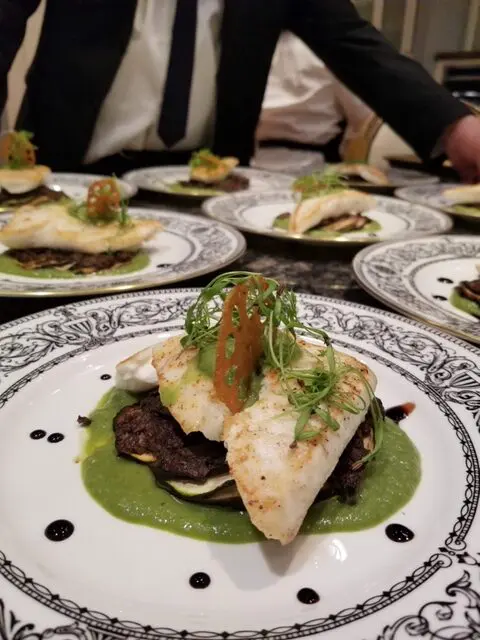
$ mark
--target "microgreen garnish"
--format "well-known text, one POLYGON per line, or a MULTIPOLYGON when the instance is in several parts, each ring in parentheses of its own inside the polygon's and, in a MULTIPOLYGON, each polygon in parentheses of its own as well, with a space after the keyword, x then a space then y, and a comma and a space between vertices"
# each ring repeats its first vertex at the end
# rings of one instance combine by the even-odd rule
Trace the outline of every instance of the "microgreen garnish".
POLYGON ((30 132, 22 130, 17 132, 10 132, 5 135, 1 142, 1 153, 2 161, 8 169, 21 169, 35 165, 35 150, 37 149, 31 141, 34 135, 30 132))
POLYGON ((182 346, 186 348, 194 346, 200 349, 217 342, 224 303, 233 286, 248 285, 247 312, 252 313, 255 309, 261 319, 263 352, 261 358, 261 366, 277 371, 280 382, 292 408, 298 415, 293 436, 294 441, 310 440, 320 435, 321 431, 309 429, 310 419, 316 416, 321 419, 326 429, 337 430, 341 427, 332 413, 333 408, 353 414, 365 412, 367 404, 360 395, 353 398, 342 391, 340 383, 346 376, 355 377, 366 389, 375 430, 375 448, 359 464, 374 456, 381 445, 383 434, 383 414, 368 381, 358 369, 338 362, 328 334, 322 330, 304 324, 298 320, 296 294, 273 279, 254 273, 240 271, 225 273, 215 278, 202 291, 187 313, 184 327, 186 334, 182 339, 182 346), (307 369, 296 368, 295 363, 301 354, 297 341, 297 331, 324 342, 325 347, 316 359, 315 366, 307 369))
POLYGON ((86 202, 78 203, 72 203, 69 208, 69 213, 83 222, 98 225, 103 225, 117 222, 121 226, 125 226, 129 224, 131 220, 128 214, 128 207, 126 201, 122 198, 120 190, 114 175, 113 177, 99 180, 91 184, 88 191, 86 202))
POLYGON ((209 149, 202 149, 193 153, 189 163, 190 168, 202 167, 217 167, 219 160, 219 158, 213 154, 209 149))
POLYGON ((301 193, 302 200, 320 195, 326 195, 346 188, 347 184, 344 178, 332 169, 328 169, 323 172, 319 172, 296 179, 292 185, 292 189, 296 192, 301 193))

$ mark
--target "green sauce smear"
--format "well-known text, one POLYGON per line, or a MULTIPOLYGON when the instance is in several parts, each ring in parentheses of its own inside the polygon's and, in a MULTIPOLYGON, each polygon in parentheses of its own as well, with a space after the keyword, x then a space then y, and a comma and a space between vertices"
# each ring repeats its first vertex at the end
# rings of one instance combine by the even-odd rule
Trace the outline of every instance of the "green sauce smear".
MULTIPOLYGON (((373 220, 364 226, 362 230, 343 232, 339 232, 323 230, 320 228, 315 228, 311 229, 304 234, 305 235, 315 238, 336 238, 347 235, 352 235, 360 233, 376 233, 382 230, 381 224, 373 220)), ((273 223, 273 228, 279 229, 288 232, 289 218, 285 217, 276 217, 273 223)))
MULTIPOLYGON (((89 275, 76 274, 70 271, 66 271, 54 268, 44 268, 32 270, 25 269, 14 259, 4 254, 0 254, 0 273, 28 278, 45 279, 68 279, 89 278, 89 275)), ((146 268, 149 264, 150 260, 147 253, 140 251, 130 262, 122 265, 115 268, 97 272, 95 275, 120 275, 134 272, 146 268)))
MULTIPOLYGON (((182 386, 195 383, 198 378, 202 376, 213 378, 215 369, 217 344, 216 342, 201 348, 196 358, 190 362, 185 373, 178 383, 169 385, 162 385, 160 392, 162 402, 167 408, 177 401, 180 389, 182 386)), ((259 396, 261 384, 263 376, 255 373, 251 376, 250 385, 246 399, 245 406, 248 407, 255 403, 259 396)))
POLYGON ((450 304, 455 307, 467 313, 476 317, 480 317, 480 306, 474 301, 466 298, 462 296, 454 289, 451 294, 449 300, 450 304))
POLYGON ((480 208, 472 205, 456 205, 452 207, 452 212, 462 215, 466 215, 472 217, 480 217, 480 208))
MULTIPOLYGON (((179 500, 157 486, 151 473, 146 466, 116 456, 112 423, 117 411, 137 401, 135 395, 113 388, 102 399, 91 415, 92 423, 85 429, 86 437, 82 458, 81 469, 84 484, 91 497, 110 514, 124 521, 147 526, 205 541, 236 544, 260 541, 265 539, 251 523, 246 513, 223 507, 207 506, 179 500)), ((421 462, 419 453, 410 439, 401 428, 388 422, 385 428, 383 445, 375 459, 369 463, 356 505, 352 506, 340 503, 336 498, 315 505, 310 509, 301 530, 304 535, 363 530, 380 524, 402 508, 413 496, 421 478, 421 462)))

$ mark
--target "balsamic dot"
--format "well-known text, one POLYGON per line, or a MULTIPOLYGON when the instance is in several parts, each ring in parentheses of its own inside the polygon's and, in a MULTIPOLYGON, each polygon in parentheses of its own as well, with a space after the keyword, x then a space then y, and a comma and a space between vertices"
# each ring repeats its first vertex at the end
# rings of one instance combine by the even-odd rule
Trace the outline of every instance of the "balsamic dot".
POLYGON ((211 580, 208 574, 201 572, 197 572, 190 577, 189 583, 192 588, 197 589, 203 589, 207 588, 210 584, 211 580))
POLYGON ((53 522, 48 525, 45 530, 45 536, 50 540, 55 542, 59 541, 63 541, 69 538, 73 534, 75 527, 70 521, 61 519, 53 522))
POLYGON ((303 588, 298 591, 297 596, 298 600, 304 604, 314 604, 319 603, 320 597, 316 591, 310 588, 303 588))
POLYGON ((38 440, 43 439, 46 435, 46 431, 45 431, 41 429, 39 429, 32 431, 30 434, 30 438, 34 440, 38 440))
POLYGON ((100 376, 101 380, 110 380, 112 376, 109 374, 104 374, 100 376))
POLYGON ((448 284, 453 284, 453 280, 452 280, 449 278, 443 277, 439 277, 437 280, 438 282, 448 284))
POLYGON ((58 443, 64 440, 65 436, 63 434, 59 433, 54 433, 50 435, 49 435, 47 439, 49 443, 58 443))
POLYGON ((402 543, 411 541, 414 537, 414 533, 410 529, 403 525, 399 524, 391 524, 386 527, 385 532, 388 538, 394 542, 402 543))
POLYGON ((171 264, 165 263, 160 263, 162 264, 157 264, 156 267, 160 269, 165 269, 171 267, 171 264))
POLYGON ((406 402, 406 403, 392 407, 386 410, 384 415, 397 424, 405 419, 415 410, 416 406, 415 404, 410 402, 406 402))
POLYGON ((440 301, 446 301, 447 299, 448 298, 442 295, 433 295, 433 298, 440 301))

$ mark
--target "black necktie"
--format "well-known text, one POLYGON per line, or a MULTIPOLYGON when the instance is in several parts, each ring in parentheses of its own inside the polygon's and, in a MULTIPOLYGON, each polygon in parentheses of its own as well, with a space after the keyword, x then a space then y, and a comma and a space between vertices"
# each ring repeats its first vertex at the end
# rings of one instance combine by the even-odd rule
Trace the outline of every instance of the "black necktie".
POLYGON ((158 125, 158 135, 167 147, 171 147, 185 137, 188 117, 190 92, 194 61, 197 17, 197 0, 177 0, 177 5, 174 22, 168 70, 164 91, 163 102, 158 125))

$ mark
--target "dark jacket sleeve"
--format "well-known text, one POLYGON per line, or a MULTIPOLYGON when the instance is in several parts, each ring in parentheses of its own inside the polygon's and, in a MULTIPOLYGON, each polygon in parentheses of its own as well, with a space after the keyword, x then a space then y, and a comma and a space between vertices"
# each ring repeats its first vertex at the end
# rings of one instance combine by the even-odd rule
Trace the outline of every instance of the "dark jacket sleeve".
POLYGON ((426 160, 448 126, 461 117, 470 113, 469 109, 437 83, 419 64, 397 52, 371 24, 361 18, 350 0, 292 0, 289 28, 307 44, 325 63, 339 79, 361 98, 426 160))
POLYGON ((7 97, 7 75, 24 38, 27 20, 39 6, 41 0, 0 0, 0 115, 3 111, 7 97))

